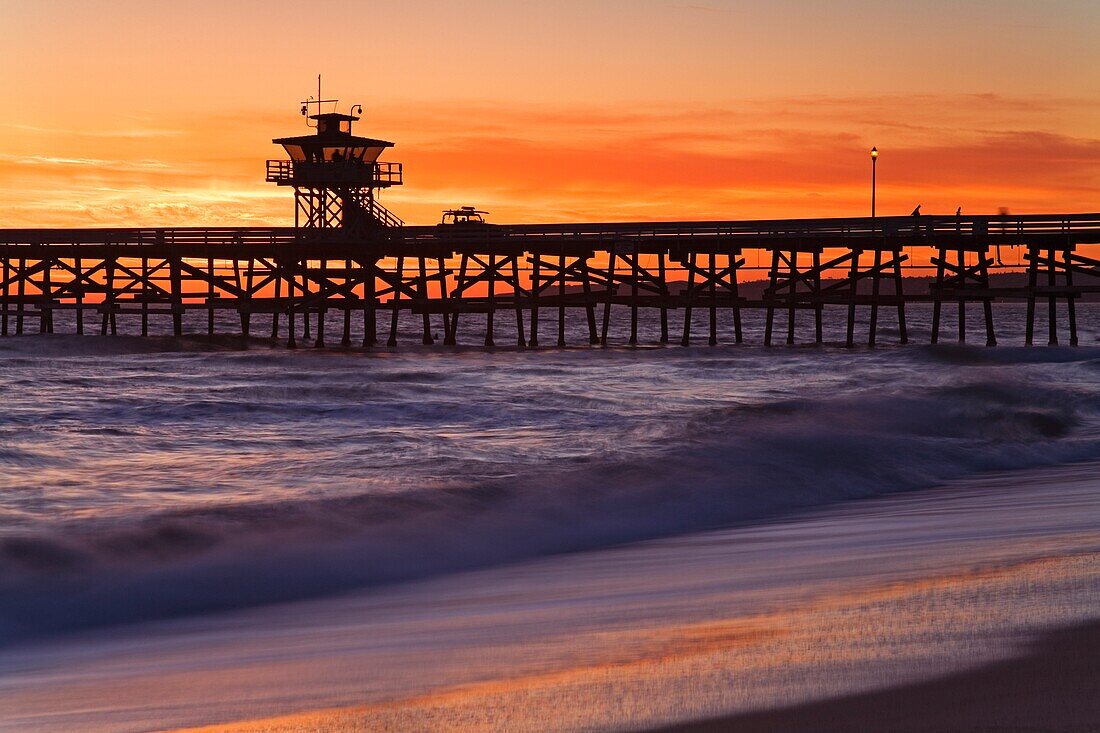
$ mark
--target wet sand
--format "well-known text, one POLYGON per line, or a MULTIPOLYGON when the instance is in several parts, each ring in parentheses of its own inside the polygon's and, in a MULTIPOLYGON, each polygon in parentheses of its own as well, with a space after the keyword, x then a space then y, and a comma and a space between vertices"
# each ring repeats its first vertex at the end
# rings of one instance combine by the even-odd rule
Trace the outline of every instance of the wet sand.
MULTIPOLYGON (((1021 657, 988 664, 977 669, 911 685, 763 712, 733 715, 727 717, 654 729, 651 733, 780 733, 851 733, 856 730, 883 733, 1091 733, 1100 730, 1100 622, 1051 632, 1035 640, 1021 657)), ((276 719, 231 724, 201 729, 202 733, 296 733, 302 731, 333 733, 348 731, 400 730, 386 725, 379 727, 376 711, 344 709, 304 713, 276 719)), ((495 725, 473 725, 472 730, 509 730, 507 724, 495 725)), ((414 726, 406 730, 436 730, 414 726)))
POLYGON ((873 731, 880 733, 1039 733, 1089 733, 1100 730, 1100 622, 1050 633, 1034 642, 1025 656, 986 665, 979 669, 908 686, 763 712, 744 714, 657 729, 652 733, 777 733, 797 730, 818 733, 873 731))

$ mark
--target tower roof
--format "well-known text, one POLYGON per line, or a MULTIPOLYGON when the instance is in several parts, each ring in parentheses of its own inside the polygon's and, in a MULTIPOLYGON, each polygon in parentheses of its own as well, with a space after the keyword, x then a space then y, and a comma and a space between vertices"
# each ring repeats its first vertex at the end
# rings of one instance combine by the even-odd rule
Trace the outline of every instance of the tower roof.
POLYGON ((394 147, 393 142, 370 138, 356 136, 345 133, 335 133, 330 132, 308 135, 279 138, 273 139, 273 143, 283 145, 327 146, 331 145, 363 147, 394 147))
POLYGON ((353 121, 358 121, 361 117, 353 115, 349 115, 335 112, 329 113, 320 113, 312 115, 309 115, 309 119, 318 120, 353 121))

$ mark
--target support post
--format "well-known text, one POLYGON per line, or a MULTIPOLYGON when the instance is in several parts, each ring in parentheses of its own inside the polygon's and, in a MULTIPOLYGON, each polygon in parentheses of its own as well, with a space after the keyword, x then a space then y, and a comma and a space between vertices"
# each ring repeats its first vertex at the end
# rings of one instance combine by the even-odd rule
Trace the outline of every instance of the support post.
POLYGON ((857 312, 858 284, 859 280, 859 263, 862 253, 861 249, 853 247, 850 253, 851 261, 849 272, 850 289, 849 291, 847 327, 846 336, 846 348, 854 348, 854 335, 857 312))
POLYGON ((1029 261, 1027 272, 1028 280, 1028 289, 1025 340, 1025 346, 1033 346, 1038 279, 1038 262, 1041 250, 1035 245, 1028 245, 1029 250, 1027 257, 1029 261))
POLYGON ((870 318, 868 344, 871 348, 875 346, 877 338, 878 316, 880 285, 880 273, 882 253, 880 249, 876 248, 874 252, 872 275, 872 296, 870 318))
POLYGON ((274 294, 272 306, 272 320, 271 338, 273 342, 278 340, 279 333, 279 318, 280 310, 284 307, 282 302, 281 291, 283 278, 282 275, 282 269, 277 258, 272 260, 272 267, 274 271, 274 294))
POLYGON ((965 252, 962 248, 957 251, 958 269, 958 280, 957 284, 958 292, 958 343, 965 343, 966 337, 966 300, 964 290, 964 274, 966 270, 965 259, 965 252))
POLYGON ((590 270, 588 264, 588 260, 592 253, 586 253, 584 256, 578 259, 576 265, 580 271, 582 276, 582 289, 584 297, 586 314, 589 332, 589 345, 595 345, 599 343, 599 338, 597 333, 595 313, 595 307, 591 284, 590 270))
POLYGON ((454 340, 450 328, 449 300, 448 295, 447 275, 446 262, 444 257, 438 257, 437 260, 439 287, 440 303, 444 332, 444 345, 454 345, 454 340))
POLYGON ((40 288, 40 333, 48 333, 52 332, 51 316, 52 312, 51 305, 52 291, 51 278, 52 262, 46 254, 43 254, 43 276, 40 288))
POLYGON ((670 298, 670 290, 668 286, 666 267, 666 256, 664 250, 658 254, 658 276, 660 283, 659 296, 661 297, 660 314, 660 344, 667 344, 669 341, 668 312, 668 302, 670 298))
POLYGON ((692 308, 695 287, 694 282, 696 262, 696 252, 690 251, 684 261, 687 270, 688 278, 686 286, 683 292, 684 301, 684 324, 681 345, 686 348, 690 343, 690 336, 692 308))
POLYGON ((743 343, 743 336, 741 306, 739 293, 738 276, 738 271, 743 262, 738 260, 739 253, 739 249, 731 249, 729 256, 729 267, 730 287, 732 298, 732 306, 735 330, 735 343, 739 344, 743 343))
POLYGON ((184 307, 182 287, 181 259, 174 244, 170 246, 166 245, 163 232, 158 232, 157 238, 158 244, 164 245, 168 253, 169 265, 169 273, 171 297, 171 306, 173 325, 173 333, 176 338, 182 336, 184 307))
MULTIPOLYGON (((314 345, 315 348, 325 348, 325 323, 327 311, 327 303, 328 295, 326 291, 329 289, 327 259, 323 254, 318 262, 319 279, 318 294, 317 323, 316 330, 317 334, 314 345)), ((308 267, 304 270, 303 279, 307 278, 308 267)), ((308 314, 306 317, 308 322, 308 314)))
POLYGON ((24 315, 26 304, 26 289, 27 267, 25 258, 19 258, 17 268, 17 303, 16 326, 16 335, 23 335, 24 315))
POLYGON ((488 286, 488 299, 484 345, 488 347, 494 346, 494 318, 496 305, 495 290, 496 260, 496 255, 489 255, 488 258, 485 273, 488 286))
MULTIPOLYGON (((301 301, 302 329, 302 335, 303 339, 307 340, 311 339, 311 329, 309 299, 310 295, 308 273, 310 264, 308 259, 303 259, 298 268, 299 263, 295 261, 295 268, 300 270, 301 276, 300 283, 298 287, 300 294, 301 301)), ((324 198, 324 192, 321 193, 322 201, 324 198)))
POLYGON ((633 248, 631 266, 631 314, 629 344, 633 346, 638 344, 638 299, 639 259, 640 254, 638 242, 634 241, 633 248))
POLYGON ((796 295, 797 281, 796 276, 798 264, 798 250, 791 250, 788 255, 788 261, 790 273, 789 288, 787 335, 786 343, 789 345, 794 345, 795 322, 796 302, 795 304, 796 295))
POLYGON ((296 277, 292 268, 296 263, 292 262, 286 264, 280 263, 280 268, 285 270, 287 274, 287 291, 288 349, 296 349, 297 347, 295 331, 296 332, 295 302, 296 294, 296 277))
POLYGON ((430 315, 428 308, 430 300, 428 293, 428 281, 426 257, 422 255, 418 257, 419 263, 419 280, 417 291, 423 305, 424 311, 422 315, 422 326, 423 330, 422 339, 422 345, 430 345, 434 342, 431 331, 430 315))
POLYGON ((559 297, 558 320, 558 335, 557 346, 562 347, 566 346, 565 333, 565 316, 566 310, 564 302, 566 286, 566 277, 565 273, 566 263, 566 258, 563 253, 559 257, 558 285, 559 297))
POLYGON ((616 243, 613 239, 609 247, 607 284, 605 294, 605 300, 602 320, 601 337, 601 344, 606 346, 608 342, 608 335, 609 331, 612 302, 617 290, 616 279, 616 262, 617 258, 616 243))
POLYGON ((716 255, 712 252, 708 255, 709 259, 709 268, 708 272, 709 278, 709 338, 708 342, 711 347, 717 345, 717 299, 716 276, 716 255))
POLYGON ((512 262, 512 274, 517 333, 517 346, 520 348, 526 348, 526 344, 522 314, 522 299, 523 289, 520 281, 519 268, 519 262, 521 255, 517 253, 511 258, 512 262))
POLYGON ((1048 345, 1058 345, 1057 322, 1057 298, 1053 290, 1056 285, 1056 266, 1055 249, 1052 247, 1047 250, 1047 286, 1051 289, 1048 293, 1048 345))
POLYGON ((452 345, 456 343, 457 335, 457 329, 459 318, 462 308, 462 293, 467 284, 466 282, 469 259, 469 255, 463 252, 460 262, 458 277, 456 283, 456 288, 452 296, 456 306, 451 317, 451 326, 450 335, 452 345))
POLYGON ((1072 290, 1073 282, 1073 267, 1072 258, 1073 246, 1071 243, 1063 252, 1065 277, 1067 289, 1067 310, 1070 332, 1070 346, 1078 346, 1077 322, 1075 308, 1075 295, 1072 290))
POLYGON ((2 272, 3 276, 2 291, 0 305, 0 320, 0 335, 4 336, 8 336, 9 316, 8 311, 10 303, 9 299, 11 272, 10 259, 6 253, 3 258, 3 265, 2 272))
POLYGON ((947 254, 946 249, 941 246, 938 251, 938 256, 936 260, 937 267, 935 283, 935 294, 933 304, 933 311, 931 327, 931 336, 930 343, 934 345, 938 343, 943 297, 943 292, 947 254))
POLYGON ((531 304, 531 322, 529 344, 532 349, 538 347, 538 315, 539 311, 538 302, 541 288, 540 275, 541 254, 536 250, 532 255, 531 304))
POLYGON ((901 250, 895 249, 893 252, 893 262, 895 286, 895 294, 897 298, 897 314, 899 330, 899 342, 904 345, 908 343, 908 338, 905 308, 904 286, 902 270, 902 262, 903 254, 901 250))
POLYGON ((74 264, 73 268, 75 272, 73 281, 74 293, 76 304, 76 331, 78 335, 84 335, 84 314, 83 299, 85 285, 84 276, 82 268, 82 259, 78 257, 74 259, 74 264))
MULTIPOLYGON (((114 283, 115 255, 109 251, 105 254, 105 291, 102 303, 103 310, 102 314, 101 331, 101 335, 106 336, 108 332, 108 327, 110 326, 113 334, 114 326, 113 314, 115 293, 114 283)), ((17 331, 21 333, 21 324, 17 324, 17 331)))
POLYGON ((766 313, 765 336, 764 340, 765 346, 770 346, 772 342, 775 306, 778 289, 779 249, 772 249, 772 257, 769 275, 769 288, 765 291, 768 300, 767 304, 766 313))
POLYGON ((814 299, 813 303, 815 319, 815 344, 823 344, 823 309, 824 305, 822 301, 821 272, 821 251, 815 249, 812 256, 813 278, 812 282, 813 286, 813 295, 814 299))
POLYGON ((146 255, 141 258, 141 272, 142 284, 140 291, 142 299, 141 310, 141 335, 146 338, 149 334, 149 310, 148 299, 152 292, 150 277, 149 259, 146 255))
POLYGON ((363 346, 368 348, 377 345, 377 288, 378 258, 370 256, 363 262, 366 269, 366 276, 364 286, 364 329, 363 346))
POLYGON ((207 277, 208 281, 207 296, 208 329, 207 330, 208 338, 212 339, 214 335, 215 325, 214 296, 215 298, 214 273, 214 262, 213 258, 207 258, 207 277))
POLYGON ((241 322, 241 327, 242 339, 246 342, 250 335, 250 330, 254 284, 254 276, 256 257, 249 257, 245 279, 244 296, 239 306, 239 310, 241 322))
POLYGON ((401 287, 403 282, 403 271, 404 257, 399 255, 397 259, 396 270, 393 293, 390 303, 392 310, 392 314, 389 335, 387 342, 387 347, 395 347, 397 343, 398 321, 399 316, 401 287))

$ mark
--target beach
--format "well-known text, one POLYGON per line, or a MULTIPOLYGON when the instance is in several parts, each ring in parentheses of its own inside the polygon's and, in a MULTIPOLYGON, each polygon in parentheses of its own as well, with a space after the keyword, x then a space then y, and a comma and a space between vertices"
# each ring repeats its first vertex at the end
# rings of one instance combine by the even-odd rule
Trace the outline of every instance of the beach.
POLYGON ((23 390, 0 420, 4 443, 0 594, 0 730, 481 731, 830 730, 1089 730, 1095 724, 1093 656, 1100 599, 1100 395, 1095 348, 701 349, 313 352, 138 342, 121 337, 108 347, 93 338, 0 341, 0 373, 23 390))

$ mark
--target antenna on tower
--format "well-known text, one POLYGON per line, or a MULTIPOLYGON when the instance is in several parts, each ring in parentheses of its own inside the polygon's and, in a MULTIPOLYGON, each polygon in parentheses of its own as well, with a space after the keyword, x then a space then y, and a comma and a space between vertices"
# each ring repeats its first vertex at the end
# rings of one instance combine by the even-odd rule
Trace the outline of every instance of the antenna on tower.
POLYGON ((317 94, 316 98, 311 96, 301 102, 301 113, 306 119, 307 127, 314 129, 318 125, 310 123, 311 111, 311 106, 316 104, 316 110, 315 114, 319 114, 323 113, 322 104, 332 103, 334 105, 333 109, 335 112, 339 99, 324 99, 322 96, 322 78, 320 73, 317 78, 317 94))

